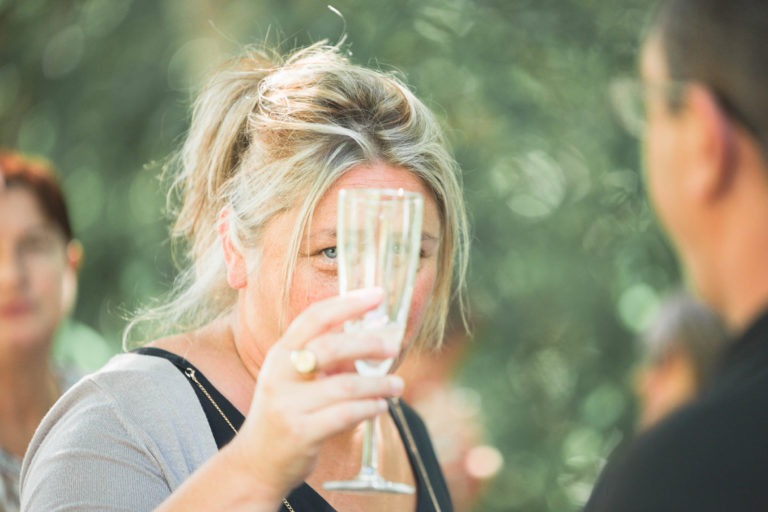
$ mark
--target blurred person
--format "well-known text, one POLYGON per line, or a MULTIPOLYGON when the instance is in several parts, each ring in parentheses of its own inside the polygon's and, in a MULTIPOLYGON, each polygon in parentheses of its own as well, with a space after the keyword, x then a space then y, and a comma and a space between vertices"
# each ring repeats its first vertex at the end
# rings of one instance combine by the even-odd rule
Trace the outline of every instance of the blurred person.
POLYGON ((732 338, 706 391, 641 435, 606 467, 587 505, 587 511, 737 511, 768 511, 768 361, 768 116, 768 54, 764 48, 768 31, 768 3, 752 0, 665 0, 660 4, 644 40, 640 65, 642 80, 633 99, 645 99, 644 148, 648 188, 652 204, 679 257, 689 283, 697 296, 721 316, 732 338))
POLYGON ((645 359, 636 372, 636 391, 640 404, 638 426, 640 430, 645 430, 705 390, 713 375, 729 337, 719 317, 709 308, 687 293, 679 292, 663 298, 651 324, 641 337, 645 359))
POLYGON ((215 74, 197 98, 186 143, 182 147, 172 190, 180 199, 173 233, 187 243, 190 266, 182 275, 174 299, 137 320, 157 320, 172 332, 132 352, 115 356, 102 370, 84 379, 53 407, 30 445, 22 471, 22 507, 29 512, 61 509, 314 511, 337 510, 453 510, 426 428, 416 413, 399 399, 404 383, 398 376, 358 376, 352 363, 357 359, 381 359, 397 355, 399 348, 373 336, 344 333, 340 325, 378 306, 382 290, 365 290, 338 297, 336 254, 337 194, 341 188, 393 188, 420 192, 425 199, 421 252, 404 346, 439 344, 455 277, 460 292, 466 267, 467 231, 459 171, 433 114, 394 76, 351 64, 338 47, 320 43, 283 57, 255 49, 215 74), (361 421, 378 416, 380 423, 380 470, 385 478, 415 485, 415 495, 351 494, 325 491, 323 481, 351 478, 361 468, 361 421))
POLYGON ((72 384, 77 374, 56 365, 51 358, 54 338, 60 325, 74 305, 77 285, 77 273, 82 257, 82 247, 73 235, 64 197, 52 167, 48 161, 7 149, 0 149, 0 382, 5 392, 0 393, 0 510, 10 512, 19 509, 18 487, 22 458, 36 428, 45 414, 66 388, 72 384))
POLYGON ((397 371, 406 382, 403 397, 423 418, 432 439, 438 460, 444 473, 453 504, 455 512, 469 512, 478 504, 490 478, 501 468, 502 458, 498 450, 486 442, 486 426, 480 398, 475 391, 459 384, 456 380, 456 375, 467 354, 467 335, 457 318, 450 317, 442 347, 438 350, 428 349, 412 352, 397 371))

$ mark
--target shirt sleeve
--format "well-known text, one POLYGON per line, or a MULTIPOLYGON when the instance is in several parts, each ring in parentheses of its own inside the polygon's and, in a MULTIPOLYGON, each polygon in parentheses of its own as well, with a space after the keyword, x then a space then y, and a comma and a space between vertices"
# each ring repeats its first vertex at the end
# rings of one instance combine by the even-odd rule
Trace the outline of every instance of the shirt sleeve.
POLYGON ((166 361, 152 361, 150 365, 168 365, 167 372, 112 372, 83 379, 60 399, 42 421, 30 444, 22 466, 20 489, 22 510, 29 512, 84 511, 150 511, 157 507, 200 465, 217 450, 203 413, 189 385, 181 374, 166 361))

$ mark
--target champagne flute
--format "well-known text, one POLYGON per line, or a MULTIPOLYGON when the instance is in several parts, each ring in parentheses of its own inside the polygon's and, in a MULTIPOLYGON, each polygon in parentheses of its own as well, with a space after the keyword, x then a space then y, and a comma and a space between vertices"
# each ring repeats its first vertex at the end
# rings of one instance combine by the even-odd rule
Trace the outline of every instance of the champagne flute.
MULTIPOLYGON (((384 297, 380 305, 360 318, 345 323, 345 332, 363 332, 401 343, 405 333, 421 246, 421 230, 423 210, 423 199, 420 194, 399 189, 342 189, 339 194, 338 207, 337 249, 339 287, 342 295, 356 289, 378 287, 384 291, 384 297)), ((413 486, 386 480, 378 473, 377 431, 375 418, 365 423, 361 469, 357 476, 350 480, 325 482, 324 488, 328 490, 355 492, 380 492, 398 494, 414 494, 413 486)), ((372 376, 385 375, 391 368, 394 358, 383 360, 357 360, 355 364, 358 374, 372 376)))

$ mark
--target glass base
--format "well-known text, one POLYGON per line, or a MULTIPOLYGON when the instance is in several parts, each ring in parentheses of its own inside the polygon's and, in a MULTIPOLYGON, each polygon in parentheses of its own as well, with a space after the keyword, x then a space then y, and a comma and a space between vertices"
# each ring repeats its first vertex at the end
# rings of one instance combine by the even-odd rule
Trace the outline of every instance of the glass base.
POLYGON ((399 494, 414 494, 415 490, 413 486, 406 484, 387 481, 378 474, 372 475, 366 475, 360 474, 354 480, 340 481, 330 481, 323 484, 324 489, 331 491, 336 491, 356 493, 376 493, 399 494))

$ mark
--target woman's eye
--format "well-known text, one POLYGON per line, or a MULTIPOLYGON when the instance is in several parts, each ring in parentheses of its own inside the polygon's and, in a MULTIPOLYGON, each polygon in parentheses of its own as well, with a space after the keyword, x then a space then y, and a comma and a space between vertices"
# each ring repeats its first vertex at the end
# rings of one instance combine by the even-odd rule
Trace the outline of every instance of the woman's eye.
POLYGON ((27 254, 32 253, 42 253, 53 252, 56 247, 56 241, 51 237, 35 236, 33 237, 29 237, 23 240, 20 244, 20 251, 27 254))
POLYGON ((335 247, 328 247, 330 248, 323 249, 321 252, 326 258, 331 259, 336 259, 337 257, 337 248, 335 247))

